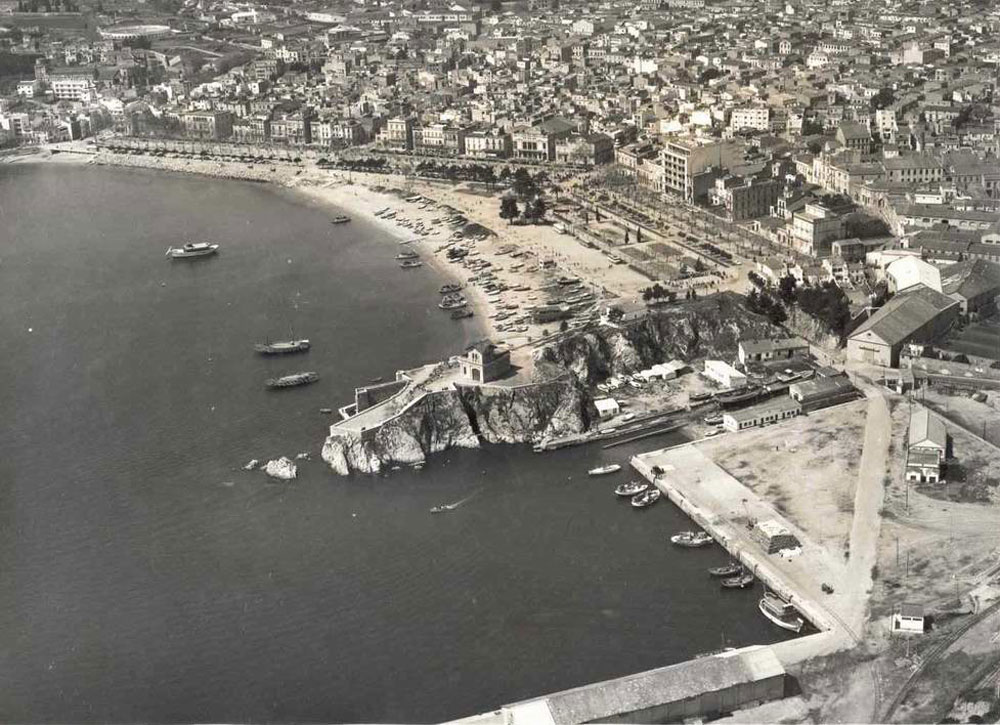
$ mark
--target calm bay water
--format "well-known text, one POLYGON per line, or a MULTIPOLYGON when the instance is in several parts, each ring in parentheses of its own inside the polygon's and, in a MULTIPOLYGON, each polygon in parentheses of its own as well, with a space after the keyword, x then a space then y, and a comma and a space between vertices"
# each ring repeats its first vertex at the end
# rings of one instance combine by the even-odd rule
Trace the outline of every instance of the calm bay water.
POLYGON ((0 167, 0 608, 0 722, 429 721, 466 715, 537 694, 678 661, 718 646, 773 641, 784 636, 757 614, 752 592, 721 592, 703 569, 725 561, 721 550, 677 551, 666 542, 669 533, 690 523, 666 503, 637 513, 609 493, 621 477, 593 481, 584 472, 601 461, 622 461, 648 446, 571 449, 539 456, 520 446, 442 454, 421 472, 401 471, 385 477, 336 477, 317 458, 329 419, 317 410, 346 403, 355 384, 461 350, 477 334, 475 325, 452 322, 435 307, 440 279, 427 267, 403 273, 392 259, 398 247, 372 226, 329 224, 330 212, 268 187, 139 171, 53 167, 0 167), (309 451, 313 458, 290 485, 238 469, 244 462, 309 451), (293 360, 266 360, 252 354, 253 341, 287 336, 290 329, 313 340, 313 351, 293 360), (203 239, 223 243, 220 257, 191 264, 169 262, 162 254, 170 244, 203 239), (269 393, 263 379, 295 369, 317 369, 321 382, 305 388, 269 393), (429 507, 471 496, 471 500, 451 515, 429 516, 429 507))

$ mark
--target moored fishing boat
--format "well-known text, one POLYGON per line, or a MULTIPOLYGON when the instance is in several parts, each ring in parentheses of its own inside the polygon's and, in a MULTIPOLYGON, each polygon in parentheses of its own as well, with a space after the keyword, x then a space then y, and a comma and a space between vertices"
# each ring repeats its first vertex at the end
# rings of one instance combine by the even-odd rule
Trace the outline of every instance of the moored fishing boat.
POLYGON ((467 318, 470 318, 474 316, 474 311, 467 309, 457 309, 451 312, 451 319, 455 320, 459 320, 467 318))
POLYGON ((440 294, 444 295, 453 294, 458 292, 462 290, 462 285, 455 283, 449 283, 442 285, 439 289, 440 294))
POLYGON ((332 218, 331 221, 332 224, 339 224, 348 223, 351 221, 351 217, 344 215, 337 215, 332 218))
POLYGON ((308 351, 312 345, 308 339, 302 339, 300 340, 293 340, 259 343, 254 344, 254 350, 259 353, 265 355, 275 355, 295 353, 308 351))
POLYGON ((194 258, 212 255, 218 252, 220 244, 198 243, 188 243, 179 248, 167 247, 166 256, 172 259, 179 259, 194 258))
POLYGON ((423 266, 423 263, 418 259, 408 259, 402 262, 401 262, 399 266, 404 269, 408 269, 417 268, 423 266))
POLYGON ((298 386, 309 384, 315 382, 319 379, 318 373, 310 371, 304 372, 296 373, 280 377, 268 379, 266 382, 267 387, 272 388, 282 388, 298 386))
POLYGON ((662 493, 656 488, 651 488, 636 495, 631 498, 631 506, 638 508, 644 508, 652 505, 658 501, 662 493))
POLYGON ((399 261, 410 260, 419 258, 419 254, 415 252, 407 250, 399 253, 395 255, 395 259, 399 261))
POLYGON ((700 548, 714 543, 714 539, 710 535, 703 531, 694 532, 690 531, 684 531, 670 537, 670 541, 675 545, 687 548, 700 548))
POLYGON ((803 629, 805 621, 794 606, 777 595, 767 591, 759 601, 759 610, 774 624, 784 629, 798 633, 803 629))
POLYGON ((742 570, 742 566, 734 562, 732 562, 724 566, 709 568, 708 571, 709 575, 713 577, 731 577, 739 574, 742 570))
POLYGON ((743 572, 737 576, 724 579, 720 582, 721 587, 731 589, 743 589, 754 586, 755 578, 751 572, 743 572))
POLYGON ((622 497, 631 497, 643 492, 649 488, 649 484, 641 481, 633 481, 621 484, 615 488, 615 495, 622 497))
POLYGON ((611 464, 588 470, 588 475, 595 476, 603 475, 613 473, 621 470, 621 466, 618 464, 611 464))

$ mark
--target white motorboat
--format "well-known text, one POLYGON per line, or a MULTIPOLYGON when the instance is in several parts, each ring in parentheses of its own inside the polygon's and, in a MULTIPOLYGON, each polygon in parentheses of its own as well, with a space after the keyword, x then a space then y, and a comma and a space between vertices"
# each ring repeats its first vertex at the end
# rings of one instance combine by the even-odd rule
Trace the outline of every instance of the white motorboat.
POLYGON ((790 603, 768 591, 759 602, 759 610, 774 624, 784 629, 799 633, 806 623, 796 608, 790 603))
POLYGON ((611 464, 588 470, 588 475, 595 476, 603 475, 613 473, 621 470, 621 466, 618 464, 611 464))
POLYGON ((220 244, 198 243, 189 243, 179 247, 167 247, 166 256, 172 259, 178 259, 193 258, 207 256, 217 253, 220 247, 220 244))

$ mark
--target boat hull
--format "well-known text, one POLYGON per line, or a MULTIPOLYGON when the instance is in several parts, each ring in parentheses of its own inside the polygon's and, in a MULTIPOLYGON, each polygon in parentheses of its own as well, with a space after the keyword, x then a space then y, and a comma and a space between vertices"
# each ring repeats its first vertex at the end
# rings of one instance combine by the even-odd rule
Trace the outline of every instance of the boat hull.
POLYGON ((303 340, 290 343, 270 343, 254 344, 254 350, 258 353, 264 355, 281 355, 299 353, 308 351, 311 346, 308 340, 303 340))
POLYGON ((266 380, 266 384, 268 388, 277 389, 307 385, 318 381, 319 377, 317 373, 311 372, 307 373, 266 380))
POLYGON ((793 620, 787 620, 775 614, 767 607, 765 598, 759 601, 758 607, 762 614, 777 626, 783 629, 797 633, 800 633, 804 625, 804 621, 801 617, 797 617, 793 620))
POLYGON ((217 254, 219 249, 218 245, 214 245, 205 249, 191 250, 185 250, 181 248, 168 249, 167 256, 173 260, 178 260, 191 259, 209 256, 217 254))

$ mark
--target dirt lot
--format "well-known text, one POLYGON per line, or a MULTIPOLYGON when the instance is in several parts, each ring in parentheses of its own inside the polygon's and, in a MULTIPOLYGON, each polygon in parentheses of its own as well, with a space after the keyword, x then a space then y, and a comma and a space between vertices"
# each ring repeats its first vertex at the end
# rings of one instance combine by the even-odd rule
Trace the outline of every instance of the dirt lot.
MULTIPOLYGON (((964 597, 973 588, 996 576, 998 554, 1000 550, 1000 505, 994 492, 991 503, 947 500, 947 487, 940 487, 929 496, 929 485, 907 485, 904 476, 909 405, 896 397, 893 414, 893 451, 884 509, 883 527, 879 548, 878 575, 872 598, 873 618, 881 617, 883 626, 894 605, 906 602, 920 604, 933 609, 947 609, 955 606, 957 597, 964 597)), ((964 454, 969 471, 975 469, 974 461, 989 464, 983 469, 997 475, 997 453, 952 426, 948 427, 960 465, 964 454)), ((956 499, 962 489, 955 484, 956 499)))
POLYGON ((971 398, 968 391, 958 391, 942 386, 933 386, 921 390, 919 397, 922 403, 936 412, 964 427, 995 445, 1000 446, 1000 392, 989 391, 985 402, 979 402, 971 398))
POLYGON ((749 488, 766 497, 780 511, 832 552, 844 550, 850 533, 859 462, 862 449, 866 416, 866 401, 814 412, 782 425, 778 437, 770 427, 724 435, 702 445, 702 449, 719 465, 749 488))

